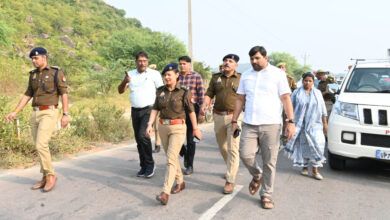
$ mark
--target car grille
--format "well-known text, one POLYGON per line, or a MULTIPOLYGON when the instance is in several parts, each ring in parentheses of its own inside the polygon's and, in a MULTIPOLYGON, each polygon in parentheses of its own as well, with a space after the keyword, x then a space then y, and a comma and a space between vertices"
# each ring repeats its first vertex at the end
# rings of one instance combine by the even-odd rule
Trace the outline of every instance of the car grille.
POLYGON ((381 135, 377 135, 373 134, 362 133, 361 136, 361 145, 375 146, 380 147, 385 147, 390 148, 390 136, 381 135))
POLYGON ((388 116, 388 110, 384 109, 379 109, 363 108, 363 118, 362 122, 365 124, 370 124, 382 126, 386 126, 390 124, 388 116))

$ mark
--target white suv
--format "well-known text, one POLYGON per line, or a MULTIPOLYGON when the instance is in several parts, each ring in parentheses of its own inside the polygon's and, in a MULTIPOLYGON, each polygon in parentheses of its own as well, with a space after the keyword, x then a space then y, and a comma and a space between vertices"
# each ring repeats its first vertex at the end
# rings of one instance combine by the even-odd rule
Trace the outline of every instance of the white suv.
POLYGON ((341 169, 345 168, 345 162, 346 158, 371 158, 381 160, 390 160, 390 62, 366 62, 358 61, 346 76, 341 86, 337 100, 329 119, 328 136, 328 156, 330 167, 334 169, 341 169))

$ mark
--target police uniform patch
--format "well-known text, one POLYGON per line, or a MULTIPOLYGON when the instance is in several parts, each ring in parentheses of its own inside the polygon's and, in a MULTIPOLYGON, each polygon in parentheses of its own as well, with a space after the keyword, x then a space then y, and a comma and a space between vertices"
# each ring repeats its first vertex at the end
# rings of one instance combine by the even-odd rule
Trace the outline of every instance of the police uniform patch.
POLYGON ((160 97, 164 97, 165 95, 164 91, 160 93, 160 97))
POLYGON ((221 84, 222 82, 221 77, 218 77, 217 82, 216 80, 216 84, 221 84))
POLYGON ((66 80, 65 76, 62 76, 62 82, 66 82, 66 80))
POLYGON ((47 75, 44 77, 47 79, 50 77, 47 75))

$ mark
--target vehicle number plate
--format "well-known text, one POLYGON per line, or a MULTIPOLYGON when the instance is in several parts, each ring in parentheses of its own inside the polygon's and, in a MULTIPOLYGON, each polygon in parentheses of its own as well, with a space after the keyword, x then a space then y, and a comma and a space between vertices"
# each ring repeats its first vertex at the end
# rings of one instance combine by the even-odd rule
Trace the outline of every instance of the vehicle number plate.
POLYGON ((390 151, 386 151, 378 150, 376 152, 376 157, 377 159, 381 159, 390 160, 390 151))

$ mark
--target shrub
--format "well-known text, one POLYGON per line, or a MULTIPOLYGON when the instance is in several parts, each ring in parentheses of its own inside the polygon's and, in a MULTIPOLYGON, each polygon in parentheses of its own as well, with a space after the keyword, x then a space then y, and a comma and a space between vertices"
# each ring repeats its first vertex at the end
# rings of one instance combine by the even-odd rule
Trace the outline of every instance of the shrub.
POLYGON ((120 108, 115 105, 111 105, 106 103, 101 103, 94 106, 91 110, 91 116, 85 112, 81 112, 86 108, 81 108, 78 110, 79 116, 71 121, 71 125, 73 128, 73 135, 81 137, 86 137, 90 140, 95 140, 93 141, 101 140, 113 142, 118 142, 128 137, 133 137, 133 131, 130 125, 130 120, 123 117, 124 109, 120 108))

